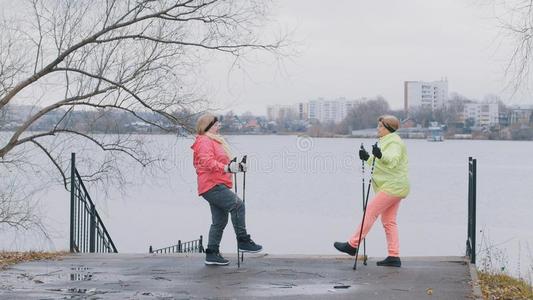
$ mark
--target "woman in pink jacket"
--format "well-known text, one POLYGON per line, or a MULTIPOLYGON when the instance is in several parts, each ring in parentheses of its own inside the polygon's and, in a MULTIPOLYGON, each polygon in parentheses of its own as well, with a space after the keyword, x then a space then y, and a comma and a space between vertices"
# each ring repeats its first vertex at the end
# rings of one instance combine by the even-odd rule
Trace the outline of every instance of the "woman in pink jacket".
POLYGON ((229 261, 222 257, 219 251, 219 247, 223 232, 228 222, 228 213, 230 213, 234 229, 237 236, 239 251, 255 253, 262 251, 262 246, 255 243, 247 233, 245 222, 245 207, 243 202, 232 190, 232 174, 246 171, 246 164, 230 161, 231 153, 227 143, 218 133, 220 124, 215 116, 211 114, 204 114, 198 119, 196 127, 197 135, 194 143, 191 147, 194 152, 193 163, 197 174, 198 192, 210 205, 212 220, 210 228, 205 263, 207 265, 228 265, 229 261))

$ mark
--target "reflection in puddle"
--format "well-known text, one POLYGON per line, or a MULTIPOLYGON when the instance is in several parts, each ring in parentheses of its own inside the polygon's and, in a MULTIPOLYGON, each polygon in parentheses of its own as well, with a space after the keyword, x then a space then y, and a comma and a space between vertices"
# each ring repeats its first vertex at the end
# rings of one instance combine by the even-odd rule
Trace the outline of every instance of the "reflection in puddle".
POLYGON ((87 271, 90 269, 87 267, 75 267, 71 268, 72 271, 76 271, 75 273, 71 273, 70 276, 70 280, 73 281, 88 281, 92 280, 93 274, 87 271))

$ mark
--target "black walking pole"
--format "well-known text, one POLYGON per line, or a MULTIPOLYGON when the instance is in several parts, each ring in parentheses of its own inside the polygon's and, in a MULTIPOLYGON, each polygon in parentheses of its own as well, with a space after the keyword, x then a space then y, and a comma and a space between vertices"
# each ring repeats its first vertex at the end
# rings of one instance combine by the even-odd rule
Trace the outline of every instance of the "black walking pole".
MULTIPOLYGON (((371 185, 375 162, 375 157, 373 157, 371 170, 366 197, 363 207, 363 218, 361 223, 359 239, 359 245, 357 246, 360 246, 361 242, 362 233, 364 225, 364 220, 365 222, 367 204, 371 185)), ((361 247, 357 247, 356 254, 356 256, 353 268, 355 271, 357 267, 357 263, 359 248, 361 247)))
MULTIPOLYGON (((234 186, 235 194, 238 195, 237 179, 237 173, 234 173, 234 186)), ((231 163, 232 162, 236 162, 237 158, 235 157, 231 160, 230 165, 231 163)))
MULTIPOLYGON (((360 160, 362 161, 362 196, 363 210, 365 210, 365 162, 364 160, 360 160)), ((363 239, 363 248, 364 252, 363 253, 364 257, 363 264, 366 265, 367 265, 366 246, 366 239, 367 238, 363 239)), ((361 150, 364 150, 363 143, 361 143, 361 150)))
MULTIPOLYGON (((242 172, 243 170, 243 206, 245 203, 245 197, 246 177, 246 170, 243 169, 242 172)), ((247 155, 244 155, 241 161, 241 164, 246 164, 247 159, 247 155)), ((244 258, 244 253, 241 253, 241 262, 243 262, 244 258)))
MULTIPOLYGON (((238 192, 237 183, 237 173, 234 173, 234 188, 236 197, 238 197, 237 190, 238 192)), ((240 268, 240 263, 239 259, 240 255, 240 252, 238 244, 238 236, 237 238, 237 256, 238 268, 240 268)), ((230 166, 232 162, 236 162, 237 160, 237 159, 235 156, 230 162, 230 166)), ((235 212, 236 218, 238 218, 238 214, 239 213, 235 212)), ((236 207, 235 208, 236 210, 236 207)))

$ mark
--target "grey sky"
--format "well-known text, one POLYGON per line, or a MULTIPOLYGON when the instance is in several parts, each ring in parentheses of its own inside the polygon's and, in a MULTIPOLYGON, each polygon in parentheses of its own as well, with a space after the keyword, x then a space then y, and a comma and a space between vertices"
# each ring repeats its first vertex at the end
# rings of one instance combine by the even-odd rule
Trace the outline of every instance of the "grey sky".
POLYGON ((296 29, 294 38, 302 42, 300 55, 285 62, 282 68, 272 64, 248 66, 246 78, 234 71, 228 81, 225 73, 211 73, 215 88, 211 96, 230 106, 236 112, 250 111, 254 113, 265 114, 266 105, 299 102, 318 97, 333 97, 344 96, 349 98, 370 97, 380 94, 386 98, 393 108, 401 108, 403 101, 403 80, 433 81, 448 77, 450 92, 458 92, 468 97, 482 99, 484 95, 491 93, 499 95, 508 103, 527 103, 523 95, 509 99, 509 93, 504 91, 504 69, 509 55, 510 45, 503 43, 498 33, 498 26, 491 7, 481 6, 478 1, 451 0, 367 1, 346 0, 333 2, 310 0, 287 0, 278 2, 274 8, 272 18, 278 23, 271 27, 281 26, 296 29))
MULTIPOLYGON (((320 97, 331 98, 343 96, 349 98, 384 96, 395 109, 401 108, 403 101, 403 81, 416 80, 432 81, 448 77, 450 92, 457 92, 471 98, 482 99, 484 95, 491 93, 501 96, 507 103, 533 104, 531 98, 522 94, 509 100, 509 92, 505 92, 504 68, 510 55, 510 44, 498 37, 498 26, 491 7, 479 5, 492 0, 396 0, 374 1, 350 0, 329 1, 305 0, 275 0, 270 18, 273 22, 265 31, 291 30, 300 55, 285 59, 281 65, 266 56, 245 65, 244 71, 234 69, 228 73, 229 61, 218 59, 207 66, 198 81, 205 83, 205 95, 225 111, 231 109, 238 113, 250 111, 256 114, 266 114, 266 105, 294 103, 320 97)), ((20 2, 0 0, 0 12, 9 11, 10 6, 18 6, 20 2)))

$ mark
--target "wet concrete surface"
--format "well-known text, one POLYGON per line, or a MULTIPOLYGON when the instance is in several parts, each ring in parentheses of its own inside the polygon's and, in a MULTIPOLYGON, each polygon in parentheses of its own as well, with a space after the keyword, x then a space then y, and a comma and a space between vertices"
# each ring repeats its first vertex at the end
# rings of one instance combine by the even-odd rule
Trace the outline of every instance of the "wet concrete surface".
POLYGON ((377 267, 372 257, 366 266, 359 262, 357 271, 352 270, 353 258, 346 256, 279 256, 260 254, 246 256, 241 268, 237 269, 236 254, 225 255, 231 262, 230 266, 216 267, 203 265, 203 254, 168 254, 164 255, 138 254, 77 254, 66 256, 56 261, 40 261, 18 264, 0 272, 0 299, 239 299, 262 298, 307 299, 466 299, 472 296, 469 268, 463 257, 436 257, 402 258, 402 268, 377 267))

